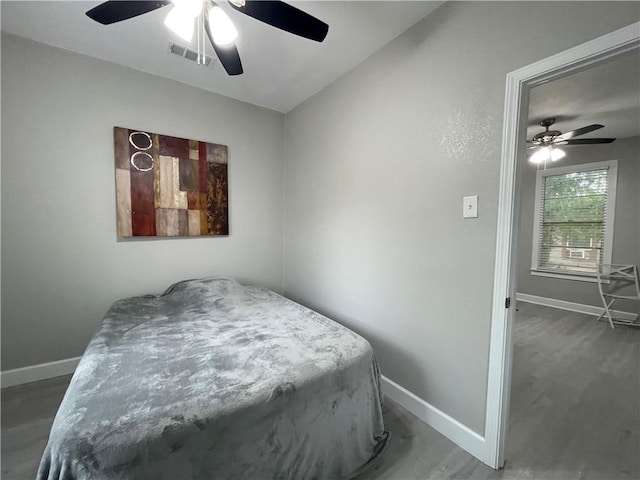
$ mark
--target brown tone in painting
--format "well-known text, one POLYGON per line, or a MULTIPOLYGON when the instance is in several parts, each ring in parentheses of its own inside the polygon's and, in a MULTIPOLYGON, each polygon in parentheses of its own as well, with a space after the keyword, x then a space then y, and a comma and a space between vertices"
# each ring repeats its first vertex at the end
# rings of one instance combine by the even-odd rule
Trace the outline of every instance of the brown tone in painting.
POLYGON ((115 127, 114 134, 118 237, 143 236, 179 236, 228 235, 228 187, 227 176, 228 150, 227 146, 115 127))
POLYGON ((208 163, 208 176, 207 205, 207 224, 208 234, 213 235, 228 235, 228 212, 227 179, 227 164, 208 163))

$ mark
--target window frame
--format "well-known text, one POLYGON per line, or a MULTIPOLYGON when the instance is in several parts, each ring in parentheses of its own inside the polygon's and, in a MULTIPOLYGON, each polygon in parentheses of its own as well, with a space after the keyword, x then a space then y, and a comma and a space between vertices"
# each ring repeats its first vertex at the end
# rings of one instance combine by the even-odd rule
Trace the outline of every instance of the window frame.
POLYGON ((560 272, 542 269, 538 266, 541 218, 543 206, 541 202, 544 183, 543 178, 571 173, 578 173, 597 170, 607 169, 607 194, 604 236, 604 245, 602 251, 602 264, 612 264, 612 253, 614 230, 617 181, 617 175, 618 159, 598 162, 576 164, 562 167, 556 167, 538 170, 536 176, 533 225, 532 253, 530 275, 548 277, 587 282, 597 282, 597 273, 590 274, 582 272, 560 272))

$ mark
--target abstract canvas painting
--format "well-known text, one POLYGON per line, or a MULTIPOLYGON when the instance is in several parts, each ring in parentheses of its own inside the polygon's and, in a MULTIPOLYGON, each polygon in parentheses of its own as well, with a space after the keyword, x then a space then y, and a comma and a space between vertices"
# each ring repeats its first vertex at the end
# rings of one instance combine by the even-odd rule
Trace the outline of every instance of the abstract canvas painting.
POLYGON ((114 127, 114 140, 117 208, 117 231, 119 237, 169 237, 184 236, 229 235, 227 170, 228 160, 228 147, 224 145, 180 138, 143 131, 114 127))

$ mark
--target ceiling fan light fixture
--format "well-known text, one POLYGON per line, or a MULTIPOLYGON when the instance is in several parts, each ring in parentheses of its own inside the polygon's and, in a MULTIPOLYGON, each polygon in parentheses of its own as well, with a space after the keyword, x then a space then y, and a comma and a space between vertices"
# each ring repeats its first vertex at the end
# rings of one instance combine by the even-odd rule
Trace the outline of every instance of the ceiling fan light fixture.
POLYGON ((176 7, 174 7, 168 14, 164 22, 165 26, 167 27, 186 42, 191 42, 194 30, 194 18, 184 14, 184 12, 176 7))
POLYGON ((214 4, 209 7, 208 16, 209 28, 214 41, 216 45, 221 46, 232 44, 238 38, 238 32, 228 15, 217 5, 214 4))
POLYGON ((545 163, 549 161, 554 162, 559 160, 566 156, 566 154, 564 151, 557 148, 547 146, 543 146, 536 150, 530 157, 529 161, 535 164, 545 163))
POLYGON ((542 147, 538 149, 531 155, 529 161, 535 164, 540 164, 550 159, 549 151, 549 147, 542 147))
POLYGON ((564 151, 557 148, 551 148, 550 154, 552 163, 553 162, 558 161, 566 156, 566 154, 564 151))

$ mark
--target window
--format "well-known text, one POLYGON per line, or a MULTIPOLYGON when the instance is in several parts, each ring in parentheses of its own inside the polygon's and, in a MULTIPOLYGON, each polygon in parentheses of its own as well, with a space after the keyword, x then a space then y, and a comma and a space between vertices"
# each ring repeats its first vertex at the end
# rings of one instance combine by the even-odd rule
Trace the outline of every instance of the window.
POLYGON ((598 263, 611 263, 611 256, 617 173, 617 160, 541 170, 537 172, 531 274, 556 277, 587 281, 595 281, 598 263))

